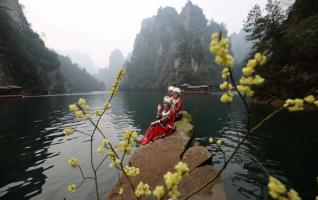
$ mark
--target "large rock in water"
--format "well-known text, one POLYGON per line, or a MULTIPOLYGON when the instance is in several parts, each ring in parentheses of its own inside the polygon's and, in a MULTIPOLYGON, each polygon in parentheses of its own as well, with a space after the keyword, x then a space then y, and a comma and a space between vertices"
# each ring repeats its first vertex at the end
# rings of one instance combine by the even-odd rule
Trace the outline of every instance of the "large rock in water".
MULTIPOLYGON (((165 185, 163 177, 166 172, 171 171, 171 172, 175 171, 174 166, 180 161, 186 162, 189 166, 190 172, 181 182, 179 185, 179 190, 182 194, 181 198, 202 185, 215 176, 217 172, 211 165, 212 155, 207 149, 201 146, 194 145, 191 138, 193 127, 191 124, 191 116, 186 112, 184 112, 183 119, 176 123, 177 131, 171 135, 158 140, 156 142, 140 147, 133 155, 129 161, 130 165, 140 168, 140 174, 135 177, 130 177, 131 182, 135 186, 141 181, 149 184, 151 191, 158 185, 165 185)), ((226 200, 225 196, 223 183, 219 178, 212 184, 208 185, 205 189, 190 198, 193 200, 199 199, 220 200, 226 200)), ((118 182, 109 193, 105 199, 115 199, 122 200, 134 199, 133 192, 126 177, 125 176, 121 176, 118 182), (120 188, 124 189, 123 198, 118 193, 120 188)), ((155 199, 153 196, 142 199, 155 199)))

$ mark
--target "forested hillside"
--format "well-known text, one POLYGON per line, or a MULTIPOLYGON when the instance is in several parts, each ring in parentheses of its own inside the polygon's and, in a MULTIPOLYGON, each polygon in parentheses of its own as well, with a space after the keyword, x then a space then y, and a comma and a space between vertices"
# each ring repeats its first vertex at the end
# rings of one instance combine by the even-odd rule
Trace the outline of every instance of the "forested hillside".
POLYGON ((0 78, 0 85, 11 84, 23 87, 24 95, 61 93, 72 92, 84 92, 95 90, 100 90, 104 89, 103 85, 95 80, 94 78, 74 64, 72 64, 70 60, 64 57, 59 57, 59 55, 53 51, 48 49, 37 33, 34 32, 30 27, 24 15, 21 7, 17 0, 2 0, 0 3, 0 78))
POLYGON ((258 99, 265 99, 269 100, 301 97, 310 94, 318 95, 318 5, 318 1, 304 0, 297 0, 291 8, 284 11, 281 7, 278 1, 269 0, 266 6, 266 13, 262 13, 261 8, 257 5, 250 11, 245 25, 245 29, 248 33, 248 39, 254 43, 254 52, 261 51, 266 51, 269 57, 269 61, 267 65, 258 69, 258 73, 266 79, 264 85, 256 90, 256 95, 258 99))

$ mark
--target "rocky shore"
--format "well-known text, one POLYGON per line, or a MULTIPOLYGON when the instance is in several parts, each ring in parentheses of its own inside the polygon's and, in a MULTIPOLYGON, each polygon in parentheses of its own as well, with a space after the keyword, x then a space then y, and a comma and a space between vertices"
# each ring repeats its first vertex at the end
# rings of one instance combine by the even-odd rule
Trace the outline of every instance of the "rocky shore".
MULTIPOLYGON (((213 177, 218 172, 211 166, 212 154, 197 142, 192 140, 193 125, 191 123, 192 118, 188 113, 184 112, 182 120, 176 122, 177 130, 172 135, 165 137, 145 146, 140 146, 132 156, 129 161, 130 165, 140 168, 140 174, 135 177, 131 177, 132 184, 136 186, 141 181, 148 183, 151 189, 158 185, 164 185, 163 175, 169 171, 174 171, 174 167, 180 160, 188 164, 190 171, 189 175, 183 179, 179 186, 179 190, 182 195, 186 195, 206 182, 213 177)), ((203 190, 189 199, 197 200, 203 200, 207 199, 212 200, 225 200, 224 186, 222 180, 218 179, 203 190)), ((119 180, 106 197, 106 199, 126 199, 124 200, 133 199, 132 191, 125 176, 121 176, 119 180), (118 193, 120 188, 124 188, 124 192, 122 198, 118 193)), ((154 197, 150 197, 142 199, 154 199, 154 197)))

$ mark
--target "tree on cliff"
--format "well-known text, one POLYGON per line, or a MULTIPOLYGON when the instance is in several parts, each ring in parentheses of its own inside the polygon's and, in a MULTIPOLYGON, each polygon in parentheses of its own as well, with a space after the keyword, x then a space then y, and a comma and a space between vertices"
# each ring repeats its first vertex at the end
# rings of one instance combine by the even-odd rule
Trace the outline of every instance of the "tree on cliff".
POLYGON ((274 99, 278 98, 282 99, 290 97, 305 95, 309 93, 318 94, 318 72, 317 68, 318 60, 318 55, 316 50, 318 46, 318 1, 296 0, 295 4, 289 9, 287 13, 284 13, 280 6, 278 1, 273 1, 269 0, 266 6, 266 16, 261 14, 258 6, 254 7, 250 13, 245 24, 245 29, 248 33, 248 39, 254 43, 254 51, 267 50, 270 56, 268 65, 258 69, 258 71, 266 80, 263 86, 256 90, 256 97, 264 99, 274 99))

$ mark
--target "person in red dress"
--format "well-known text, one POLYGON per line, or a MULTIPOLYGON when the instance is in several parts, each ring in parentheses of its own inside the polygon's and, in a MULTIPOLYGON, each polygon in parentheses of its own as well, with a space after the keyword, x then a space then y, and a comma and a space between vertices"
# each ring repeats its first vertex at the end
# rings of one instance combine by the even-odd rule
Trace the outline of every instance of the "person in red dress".
POLYGON ((174 88, 172 99, 172 103, 171 108, 174 112, 176 116, 176 120, 178 120, 182 118, 182 108, 183 100, 182 102, 180 95, 181 97, 181 89, 179 88, 174 88))
POLYGON ((144 145, 149 143, 149 142, 158 140, 160 138, 170 134, 175 130, 174 128, 175 114, 173 110, 169 108, 171 108, 171 100, 166 99, 163 103, 163 108, 162 112, 160 112, 162 108, 161 108, 160 104, 158 105, 157 110, 157 121, 152 122, 146 132, 145 136, 140 140, 140 144, 144 145))

